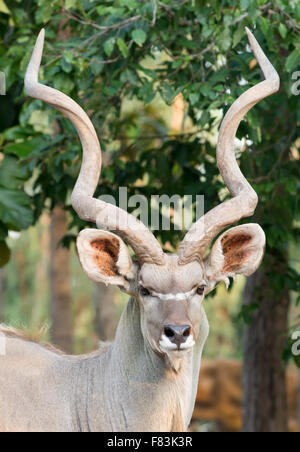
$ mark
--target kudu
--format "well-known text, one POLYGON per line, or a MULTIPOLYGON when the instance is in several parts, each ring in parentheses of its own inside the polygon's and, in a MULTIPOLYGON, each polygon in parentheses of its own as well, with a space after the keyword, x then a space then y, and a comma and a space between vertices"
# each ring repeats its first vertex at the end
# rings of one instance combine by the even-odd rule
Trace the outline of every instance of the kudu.
POLYGON ((115 206, 93 197, 101 172, 101 150, 94 127, 85 112, 69 97, 37 82, 44 44, 44 31, 40 32, 25 78, 25 87, 28 94, 34 98, 42 100, 59 110, 72 121, 80 137, 83 149, 83 160, 81 170, 71 198, 72 204, 81 219, 96 223, 100 229, 85 229, 78 235, 77 246, 82 268, 94 281, 117 285, 131 297, 118 325, 115 341, 102 347, 94 354, 81 357, 69 357, 23 339, 17 333, 3 327, 1 331, 6 337, 6 355, 0 358, 0 430, 11 431, 183 431, 189 426, 195 402, 202 350, 207 337, 209 328, 203 305, 203 299, 221 280, 226 282, 237 274, 248 276, 258 268, 264 252, 265 236, 258 224, 245 224, 223 231, 230 225, 245 217, 252 215, 257 204, 257 195, 240 171, 234 152, 235 135, 242 119, 255 104, 279 89, 279 77, 252 34, 247 30, 251 47, 266 79, 249 89, 236 100, 227 113, 221 126, 217 149, 217 160, 220 172, 232 197, 207 213, 191 227, 180 246, 177 255, 165 254, 157 240, 147 228, 133 216, 115 206), (204 252, 221 231, 208 257, 204 257, 204 252), (131 246, 137 259, 132 259, 126 244, 131 246))

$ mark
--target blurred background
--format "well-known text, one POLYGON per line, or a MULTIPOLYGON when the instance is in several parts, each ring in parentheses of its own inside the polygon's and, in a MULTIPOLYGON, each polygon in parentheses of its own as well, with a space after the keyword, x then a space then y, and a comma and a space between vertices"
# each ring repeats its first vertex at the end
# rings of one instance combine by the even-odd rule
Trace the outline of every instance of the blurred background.
MULTIPOLYGON (((266 255, 260 270, 246 281, 241 277, 227 290, 222 286, 204 301, 211 329, 205 348, 196 406, 191 429, 198 431, 300 431, 300 356, 292 355, 293 333, 299 331, 300 271, 299 187, 300 179, 300 6, 298 1, 280 1, 240 0, 234 6, 228 1, 174 0, 106 0, 0 0, 0 70, 6 77, 6 95, 0 97, 0 321, 26 331, 30 337, 52 342, 66 352, 78 354, 94 350, 100 340, 113 340, 116 326, 127 299, 119 290, 91 282, 81 269, 74 244, 79 231, 88 225, 79 220, 70 206, 70 194, 80 168, 81 148, 72 125, 53 109, 26 96, 23 90, 24 75, 36 37, 41 28, 46 27, 46 44, 40 80, 73 97, 90 115, 100 138, 103 152, 103 169, 97 194, 111 194, 118 200, 118 187, 127 186, 129 195, 142 194, 148 198, 154 194, 205 195, 205 209, 209 210, 229 195, 218 172, 215 155, 218 127, 227 109, 241 93, 261 80, 261 72, 246 40, 245 25, 251 29, 280 75, 281 91, 258 104, 241 124, 236 138, 236 154, 242 170, 259 195, 259 204, 253 219, 263 227, 267 237, 266 255)), ((166 251, 175 251, 185 232, 172 227, 170 231, 160 231, 156 234, 166 251)))

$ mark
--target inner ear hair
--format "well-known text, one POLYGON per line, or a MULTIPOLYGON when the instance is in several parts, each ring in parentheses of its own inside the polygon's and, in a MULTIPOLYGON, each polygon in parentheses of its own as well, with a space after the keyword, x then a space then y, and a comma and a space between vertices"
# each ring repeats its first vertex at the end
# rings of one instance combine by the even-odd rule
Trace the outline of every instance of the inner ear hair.
POLYGON ((118 275, 117 263, 119 255, 120 248, 120 244, 117 238, 106 239, 105 237, 101 238, 94 239, 91 243, 91 247, 96 250, 94 257, 95 262, 105 276, 113 276, 118 275))
POLYGON ((228 253, 232 253, 233 252, 238 248, 248 243, 252 240, 252 235, 241 232, 234 235, 226 234, 224 236, 221 241, 224 255, 228 253))
POLYGON ((120 285, 128 289, 128 281, 135 272, 136 267, 133 263, 127 247, 120 237, 108 231, 95 229, 84 229, 79 234, 77 240, 77 248, 81 264, 84 270, 91 279, 97 282, 102 282, 106 284, 120 285))
POLYGON ((243 261, 250 255, 251 251, 244 248, 250 243, 253 237, 249 234, 241 232, 233 235, 225 234, 221 241, 222 250, 225 258, 224 266, 223 267, 223 271, 228 272, 233 272, 237 271, 243 261))
POLYGON ((229 285, 229 277, 234 277, 239 274, 246 276, 250 276, 258 267, 263 257, 265 245, 265 235, 261 227, 256 224, 251 223, 237 226, 231 228, 218 237, 213 246, 209 256, 205 259, 206 267, 206 274, 211 284, 221 281, 224 281, 227 286, 229 285))

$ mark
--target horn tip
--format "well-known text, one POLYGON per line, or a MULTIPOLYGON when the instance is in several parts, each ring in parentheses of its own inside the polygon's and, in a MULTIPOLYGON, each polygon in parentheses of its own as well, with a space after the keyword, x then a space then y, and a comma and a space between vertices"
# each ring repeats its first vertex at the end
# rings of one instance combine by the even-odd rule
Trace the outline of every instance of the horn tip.
POLYGON ((44 45, 45 35, 45 28, 43 28, 39 33, 36 43, 39 47, 42 47, 44 45))
POLYGON ((34 48, 25 76, 24 84, 26 93, 34 98, 35 92, 35 86, 38 82, 38 76, 39 68, 41 63, 44 45, 45 35, 45 29, 43 28, 40 32, 36 41, 34 48))
POLYGON ((273 66, 264 53, 255 37, 248 27, 245 27, 252 50, 264 74, 266 79, 272 81, 273 92, 278 92, 280 85, 280 80, 279 76, 277 72, 273 66))
POLYGON ((248 38, 249 41, 252 47, 258 44, 256 39, 253 34, 248 27, 245 27, 245 30, 247 34, 248 38))

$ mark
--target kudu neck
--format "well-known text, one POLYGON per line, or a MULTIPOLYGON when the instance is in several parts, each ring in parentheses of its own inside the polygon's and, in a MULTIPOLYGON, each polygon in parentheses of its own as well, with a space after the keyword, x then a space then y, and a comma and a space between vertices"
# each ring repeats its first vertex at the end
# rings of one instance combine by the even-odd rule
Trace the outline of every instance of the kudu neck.
POLYGON ((175 372, 167 363, 165 357, 154 352, 144 338, 141 329, 141 315, 139 303, 131 297, 123 313, 117 330, 116 337, 102 365, 106 365, 105 378, 105 393, 113 396, 106 405, 106 411, 110 429, 117 431, 181 431, 187 428, 193 410, 196 393, 203 340, 195 346, 194 350, 183 358, 182 367, 179 372, 175 372))
POLYGON ((138 302, 134 299, 130 299, 121 317, 118 327, 115 340, 107 350, 96 358, 84 363, 85 370, 82 375, 80 387, 88 389, 82 391, 81 398, 87 402, 80 404, 87 408, 78 414, 82 425, 86 425, 85 429, 93 431, 129 432, 140 431, 184 431, 188 426, 193 410, 196 395, 202 348, 207 336, 207 320, 204 312, 203 323, 203 330, 193 350, 186 357, 181 370, 177 373, 171 370, 163 357, 155 353, 145 341, 141 329, 141 314, 138 302))
POLYGON ((123 370, 128 367, 127 372, 134 372, 138 370, 139 366, 143 367, 146 371, 151 371, 151 375, 157 373, 160 377, 165 367, 163 357, 154 352, 143 336, 141 328, 141 314, 139 304, 134 298, 130 298, 122 315, 117 329, 115 341, 112 346, 112 353, 120 356, 123 370))

